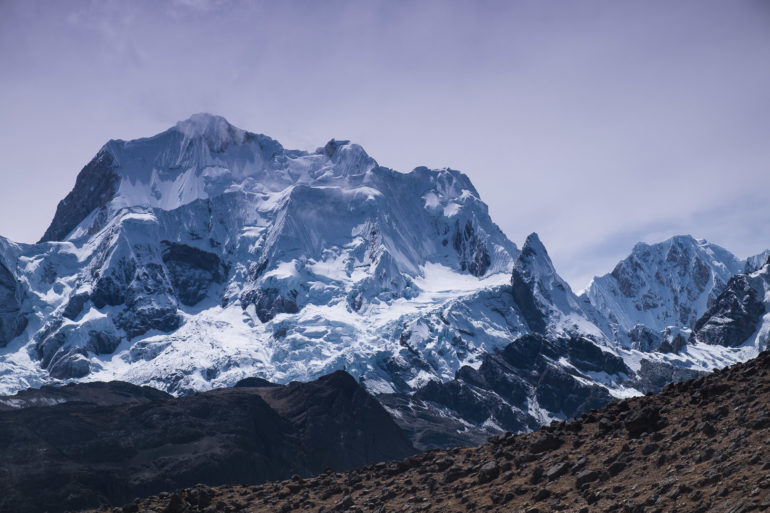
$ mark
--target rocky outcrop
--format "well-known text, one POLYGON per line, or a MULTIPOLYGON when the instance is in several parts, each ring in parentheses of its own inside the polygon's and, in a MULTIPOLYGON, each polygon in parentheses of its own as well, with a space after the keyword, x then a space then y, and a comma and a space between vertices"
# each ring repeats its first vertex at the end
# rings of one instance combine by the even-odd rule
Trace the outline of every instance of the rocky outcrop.
POLYGON ((532 334, 520 337, 498 353, 486 355, 478 369, 466 366, 460 369, 453 380, 443 383, 431 382, 414 393, 406 407, 403 399, 387 395, 378 397, 384 404, 398 413, 395 420, 410 436, 416 447, 423 449, 454 446, 460 444, 465 445, 478 439, 481 433, 491 434, 504 430, 519 432, 537 429, 548 417, 571 418, 591 409, 600 407, 613 400, 606 388, 589 382, 585 373, 599 372, 621 375, 633 374, 619 358, 602 350, 590 340, 578 337, 549 339, 539 335, 532 334), (458 420, 465 425, 466 435, 460 435, 452 427, 458 420), (432 417, 425 413, 432 408, 443 414, 432 417), (568 364, 556 365, 557 360, 568 364))
POLYGON ((254 305, 256 313, 260 321, 264 323, 272 319, 279 313, 297 313, 299 309, 297 302, 298 291, 293 289, 288 291, 283 292, 279 289, 274 287, 268 287, 248 291, 241 295, 241 305, 244 310, 250 305, 254 305))
POLYGON ((460 258, 460 267, 462 271, 466 271, 473 275, 478 277, 483 276, 491 265, 491 259, 488 251, 482 239, 478 237, 472 223, 469 219, 464 226, 460 226, 459 221, 455 225, 455 229, 453 239, 453 246, 460 258))
POLYGON ((139 495, 197 484, 257 483, 269 480, 310 477, 328 468, 340 471, 385 460, 402 459, 415 451, 382 407, 347 374, 339 372, 310 383, 284 386, 221 389, 176 400, 164 393, 123 383, 73 385, 61 389, 47 388, 0 399, 0 511, 28 512, 73 510, 101 504, 120 505, 139 495))
POLYGON ((743 344, 759 327, 760 322, 766 311, 764 300, 765 285, 770 285, 770 266, 766 266, 763 271, 759 271, 753 275, 737 275, 731 279, 727 286, 711 307, 696 323, 693 336, 698 340, 710 344, 729 346, 737 346, 743 344))
POLYGON ((182 304, 192 306, 201 301, 207 294, 211 286, 216 283, 222 283, 227 275, 227 270, 216 254, 183 244, 166 241, 162 241, 162 259, 168 271, 169 278, 177 297, 182 304))
MULTIPOLYGON (((101 309, 107 306, 124 306, 113 319, 115 326, 123 330, 130 339, 154 329, 167 332, 177 329, 182 322, 177 310, 177 302, 169 279, 163 266, 155 260, 155 248, 149 247, 133 246, 130 255, 115 257, 116 262, 112 262, 98 271, 93 291, 90 298, 96 308, 101 309)), ((117 254, 122 248, 118 245, 110 251, 117 254)))
MULTIPOLYGON (((205 489, 207 504, 220 504, 221 510, 242 509, 254 512, 397 511, 457 513, 472 511, 528 512, 565 511, 683 512, 688 513, 770 511, 770 448, 766 440, 770 422, 770 353, 764 352, 755 360, 698 379, 667 386, 661 394, 618 401, 568 422, 555 422, 534 433, 515 436, 509 432, 492 438, 482 447, 426 452, 399 462, 381 463, 341 474, 329 472, 307 479, 294 479, 257 486, 236 486, 205 489)), ((207 511, 199 502, 200 487, 137 500, 125 506, 124 512, 170 511, 171 505, 189 513, 207 511)))

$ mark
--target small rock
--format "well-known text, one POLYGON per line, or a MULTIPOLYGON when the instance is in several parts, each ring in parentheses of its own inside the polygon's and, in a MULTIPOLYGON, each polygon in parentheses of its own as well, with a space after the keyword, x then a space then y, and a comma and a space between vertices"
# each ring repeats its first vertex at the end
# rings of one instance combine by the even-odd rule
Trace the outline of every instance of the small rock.
POLYGON ((609 466, 607 470, 610 475, 610 476, 614 476, 618 474, 624 470, 627 464, 623 461, 617 461, 615 462, 609 466))
POLYGON ((697 426, 697 430, 705 434, 706 436, 711 437, 716 434, 716 430, 714 426, 709 422, 703 422, 697 426))
POLYGON ((334 508, 336 510, 341 510, 350 509, 354 504, 352 497, 349 495, 347 495, 337 503, 334 508))
POLYGON ((544 470, 542 466, 538 465, 536 465, 533 469, 532 473, 530 477, 529 482, 532 484, 537 484, 542 479, 544 472, 544 470))
POLYGON ((554 465, 548 469, 545 474, 547 479, 550 481, 558 478, 567 473, 569 469, 569 462, 563 462, 554 465))
POLYGON ((490 481, 498 477, 500 471, 499 467, 495 461, 491 461, 484 464, 479 471, 478 475, 478 479, 479 483, 485 483, 490 481))
POLYGON ((599 478, 600 474, 599 472, 592 470, 585 470, 581 472, 576 476, 576 486, 579 488, 586 484, 596 481, 599 478))
POLYGON ((564 442, 564 440, 547 432, 544 436, 533 442, 530 446, 530 453, 537 454, 554 450, 559 448, 564 442))
POLYGON ((185 509, 185 505, 180 494, 175 493, 170 496, 168 505, 164 508, 163 513, 182 513, 185 509))

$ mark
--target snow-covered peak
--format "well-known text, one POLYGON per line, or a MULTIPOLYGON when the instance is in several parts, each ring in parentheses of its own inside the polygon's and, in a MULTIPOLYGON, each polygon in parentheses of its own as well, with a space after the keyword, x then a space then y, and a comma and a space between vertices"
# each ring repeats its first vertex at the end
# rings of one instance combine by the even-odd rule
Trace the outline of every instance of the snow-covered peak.
POLYGON ((174 128, 181 133, 188 139, 199 138, 205 138, 209 143, 222 145, 229 142, 242 143, 246 135, 245 131, 231 125, 224 117, 205 113, 198 113, 183 121, 178 122, 174 128))
POLYGON ((611 273, 594 279, 584 293, 595 308, 608 318, 610 323, 627 333, 639 324, 655 331, 662 331, 669 326, 691 328, 723 289, 730 278, 743 269, 744 264, 730 252, 713 243, 687 235, 679 235, 655 244, 637 243, 627 258, 618 263, 611 273))
POLYGON ((93 222, 98 220, 106 221, 122 209, 139 207, 172 210, 200 199, 209 199, 234 191, 262 194, 279 193, 299 184, 353 188, 378 164, 358 144, 333 140, 316 153, 284 149, 281 144, 267 136, 245 131, 232 125, 223 117, 204 113, 196 114, 155 136, 128 141, 110 140, 79 175, 74 189, 62 202, 54 220, 42 240, 62 240, 73 235, 81 236, 99 229, 93 222))
POLYGON ((640 242, 635 245, 630 256, 617 265, 622 265, 630 260, 635 260, 641 263, 651 264, 663 260, 681 268, 687 266, 688 260, 696 255, 709 261, 716 266, 728 270, 731 275, 740 271, 742 262, 734 255, 723 248, 704 239, 697 239, 690 235, 677 235, 659 243, 651 244, 640 242))

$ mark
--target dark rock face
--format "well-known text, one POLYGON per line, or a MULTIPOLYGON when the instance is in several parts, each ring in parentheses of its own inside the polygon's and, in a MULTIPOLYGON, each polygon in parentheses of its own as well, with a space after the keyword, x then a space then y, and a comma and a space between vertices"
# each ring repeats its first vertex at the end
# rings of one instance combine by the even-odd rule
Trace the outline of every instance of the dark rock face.
POLYGON ((14 338, 23 332, 27 324, 27 317, 22 313, 23 290, 20 284, 16 279, 12 272, 4 265, 0 262, 0 347, 4 347, 14 338))
POLYGON ((77 177, 75 186, 71 192, 58 204, 55 217, 39 242, 61 241, 81 222, 95 209, 104 207, 113 197, 119 183, 119 177, 114 170, 117 165, 111 153, 103 149, 81 171, 77 177))
POLYGON ((661 333, 653 330, 641 324, 636 324, 629 332, 629 337, 633 348, 646 352, 655 350, 663 341, 663 337, 661 333))
POLYGON ((652 392, 656 393, 661 391, 666 385, 696 378, 703 375, 703 372, 672 366, 663 362, 659 362, 643 359, 640 362, 641 367, 636 380, 630 384, 645 393, 652 392))
POLYGON ((66 352, 60 353, 52 360, 48 367, 49 374, 53 377, 59 379, 66 379, 83 377, 90 373, 90 364, 80 350, 72 350, 66 352))
POLYGON ((90 298, 89 294, 85 293, 79 293, 72 296, 66 306, 62 314, 62 316, 71 320, 75 320, 79 316, 83 309, 83 308, 90 298))
POLYGON ((79 378, 87 375, 90 371, 90 365, 87 358, 88 353, 98 354, 111 354, 121 342, 122 338, 113 333, 92 330, 88 332, 89 339, 83 347, 74 347, 67 344, 68 332, 59 329, 61 325, 61 318, 52 324, 51 329, 52 334, 40 338, 34 346, 42 367, 48 369, 51 376, 60 379, 79 378))
POLYGON ((141 263, 133 259, 124 258, 113 268, 109 269, 107 274, 99 277, 90 298, 96 307, 125 305, 125 309, 114 318, 115 325, 125 331, 129 339, 143 334, 152 329, 168 332, 178 328, 182 322, 177 310, 177 305, 168 279, 162 266, 155 262, 141 263))
MULTIPOLYGON (((80 378, 90 373, 90 365, 84 357, 86 353, 86 349, 67 346, 67 334, 63 331, 56 331, 51 334, 40 338, 34 346, 41 366, 49 371, 52 377, 59 379, 80 378)), ((57 330, 61 323, 60 320, 51 326, 52 331, 57 330)))
POLYGON ((261 322, 267 322, 280 313, 295 313, 299 312, 299 308, 297 304, 297 290, 290 290, 287 296, 282 295, 279 289, 271 287, 267 288, 254 290, 242 294, 241 299, 241 304, 244 309, 251 304, 255 305, 257 315, 261 322))
POLYGON ((453 238, 453 246, 460 257, 460 264, 461 270, 470 272, 474 276, 480 277, 484 275, 491 264, 491 260, 487 248, 479 238, 475 232, 472 222, 469 219, 464 226, 460 226, 459 221, 455 223, 455 232, 453 238))
POLYGON ((176 400, 161 392, 122 383, 72 385, 60 389, 48 388, 18 394, 28 407, 14 410, 0 397, 0 431, 0 489, 3 511, 25 512, 74 510, 104 504, 121 505, 137 496, 202 483, 213 485, 232 483, 254 483, 316 474, 328 467, 339 470, 411 455, 415 450, 381 406, 346 373, 338 372, 311 383, 267 388, 221 389, 176 400), (54 406, 38 407, 47 402, 64 402, 54 406))
POLYGON ((535 300, 533 291, 528 281, 516 267, 514 267, 511 281, 513 298, 530 330, 536 333, 544 333, 546 328, 545 315, 539 309, 535 300))
POLYGON ((186 245, 162 240, 162 259, 168 271, 169 277, 177 297, 181 303, 190 306, 195 305, 205 297, 208 290, 213 283, 221 283, 226 278, 227 272, 217 255, 186 245))
POLYGON ((761 319, 765 312, 763 298, 752 285, 751 280, 757 281, 767 277, 767 272, 756 278, 745 275, 736 275, 729 282, 727 286, 714 303, 696 323, 694 333, 696 339, 709 344, 728 346, 734 346, 741 345, 758 327, 761 319))
MULTIPOLYGON (((424 413, 411 415, 426 409, 420 405, 431 405, 435 408, 448 410, 461 419, 483 431, 482 426, 488 420, 506 430, 516 432, 537 429, 541 422, 529 413, 532 402, 545 409, 567 418, 573 417, 591 409, 601 407, 612 399, 604 387, 586 385, 578 379, 581 372, 631 373, 620 358, 603 351, 590 340, 579 338, 549 340, 542 336, 533 334, 520 337, 497 354, 487 354, 478 370, 463 366, 456 374, 455 379, 445 383, 432 382, 415 392, 412 398, 412 404, 408 407, 389 396, 379 397, 387 406, 398 409, 401 414, 395 421, 410 435, 417 448, 447 447, 457 444, 458 438, 440 416, 430 419, 424 413), (571 370, 553 363, 561 358, 567 359, 576 370, 571 370), (430 421, 437 422, 431 429, 430 421)), ((469 431, 468 438, 462 441, 464 445, 479 437, 475 431, 469 431)))
POLYGON ((662 353, 678 353, 685 346, 687 342, 682 334, 678 332, 671 341, 667 340, 663 341, 658 348, 658 351, 662 353))

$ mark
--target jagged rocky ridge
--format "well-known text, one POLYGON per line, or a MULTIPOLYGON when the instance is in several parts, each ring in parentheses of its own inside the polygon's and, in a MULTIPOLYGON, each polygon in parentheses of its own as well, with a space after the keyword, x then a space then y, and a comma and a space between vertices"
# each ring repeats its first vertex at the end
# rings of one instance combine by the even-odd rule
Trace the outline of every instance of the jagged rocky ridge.
POLYGON ((763 266, 751 273, 737 275, 731 278, 726 287, 716 299, 701 319, 694 326, 694 338, 707 344, 726 345, 737 345, 752 338, 767 339, 770 328, 770 319, 764 318, 770 306, 770 257, 763 266))
POLYGON ((181 395, 233 384, 250 375, 281 382, 306 381, 344 367, 382 400, 421 447, 473 442, 504 429, 525 429, 574 415, 603 401, 660 389, 664 384, 756 355, 767 344, 767 333, 758 327, 741 341, 751 323, 763 323, 754 307, 740 329, 718 337, 697 336, 698 318, 712 308, 734 274, 756 266, 759 256, 743 263, 720 247, 688 237, 676 237, 657 245, 640 245, 609 275, 596 279, 584 295, 576 296, 555 269, 538 235, 530 235, 520 251, 496 226, 467 176, 455 170, 418 168, 407 174, 381 167, 355 143, 333 140, 314 152, 287 150, 271 138, 237 129, 218 116, 197 115, 156 136, 132 141, 109 141, 79 175, 74 190, 62 201, 40 244, 26 245, 0 239, 0 392, 8 393, 47 383, 120 379, 181 395), (573 399, 567 404, 542 399, 549 387, 573 399), (531 368, 505 358, 518 353, 531 368), (462 409, 453 393, 465 398, 462 409), (514 395, 505 383, 516 383, 514 395), (574 356, 584 350, 590 359, 574 356))
POLYGON ((613 511, 663 513, 755 512, 770 510, 770 413, 770 353, 764 351, 758 358, 697 379, 669 385, 660 394, 613 402, 601 410, 593 410, 570 422, 555 422, 535 433, 516 436, 510 432, 493 438, 485 445, 473 448, 429 451, 399 462, 384 462, 345 473, 326 472, 308 479, 299 478, 256 486, 200 487, 171 491, 164 495, 138 499, 117 510, 125 513, 238 511, 261 512, 474 512, 613 511))
POLYGON ((349 374, 339 371, 309 383, 295 383, 284 386, 260 382, 178 398, 156 390, 120 382, 75 384, 60 388, 50 387, 0 398, 0 512, 19 513, 46 511, 51 513, 109 504, 120 505, 138 496, 196 484, 242 484, 315 475, 329 468, 340 471, 384 460, 399 459, 415 453, 413 447, 385 411, 349 374))

